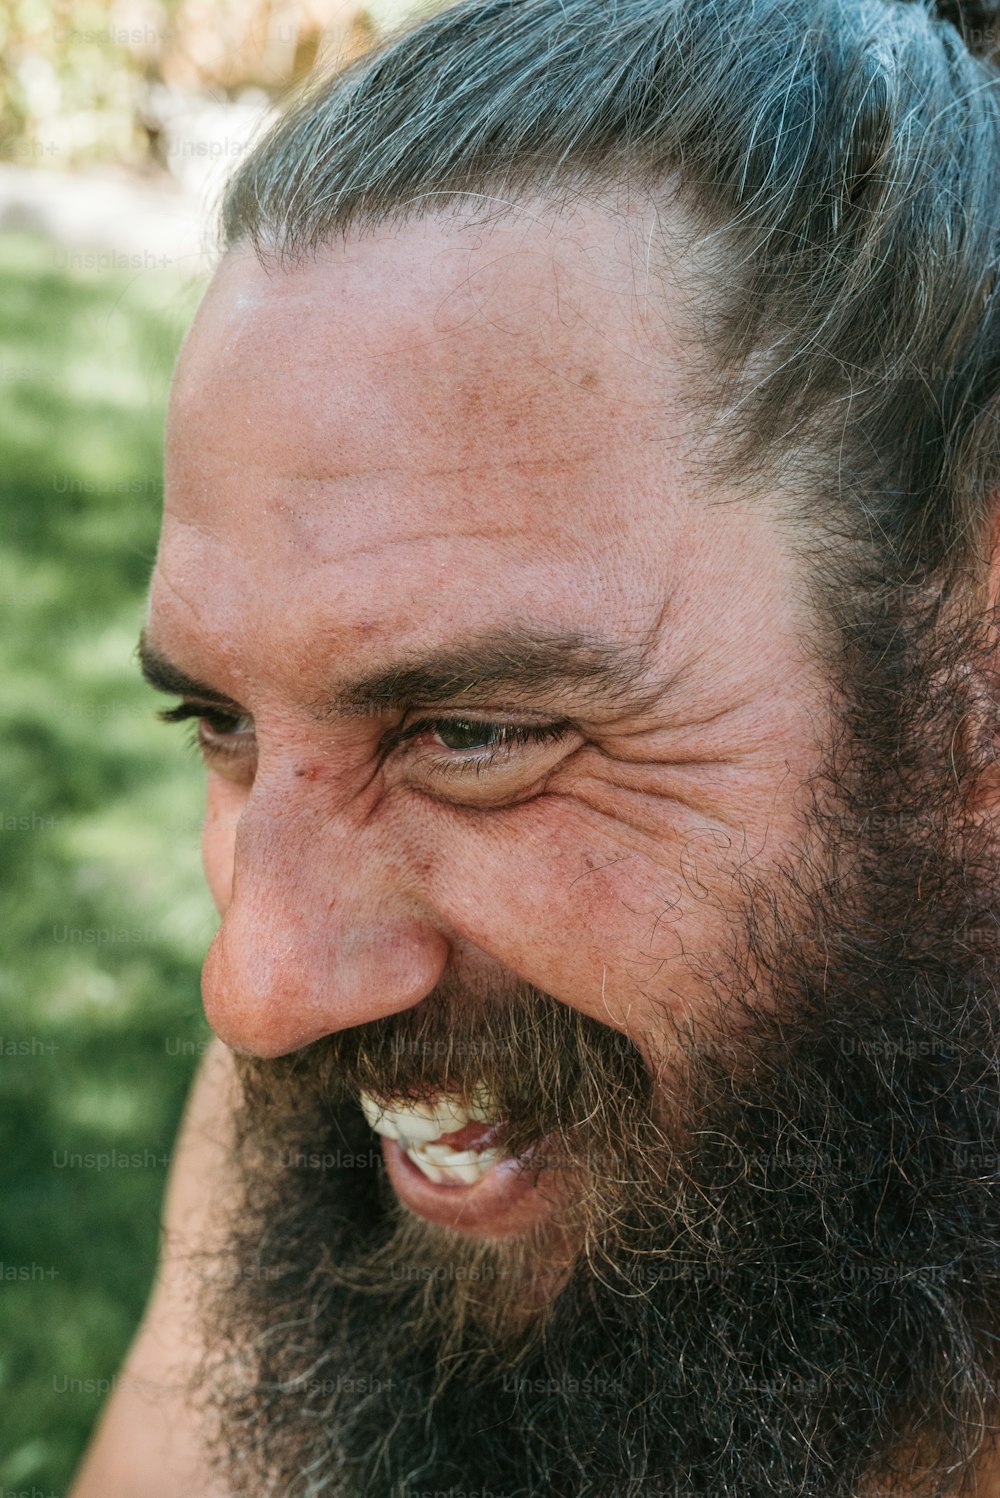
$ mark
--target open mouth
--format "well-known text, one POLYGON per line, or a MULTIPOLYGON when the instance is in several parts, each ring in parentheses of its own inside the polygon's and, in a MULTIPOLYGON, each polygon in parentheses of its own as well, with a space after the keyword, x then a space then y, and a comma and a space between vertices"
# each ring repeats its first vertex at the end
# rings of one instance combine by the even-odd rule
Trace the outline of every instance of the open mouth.
POLYGON ((504 1131, 502 1122, 496 1119, 488 1095, 481 1089, 470 1106, 453 1095, 442 1094, 431 1103, 423 1104, 381 1102, 369 1094, 361 1094, 361 1106, 370 1125, 383 1138, 397 1143, 403 1154, 434 1185, 470 1186, 480 1182, 498 1161, 511 1158, 500 1142, 504 1131))
POLYGON ((383 1156, 389 1180, 403 1204, 426 1219, 475 1235, 502 1236, 526 1230, 552 1208, 551 1190, 546 1190, 542 1178, 551 1172, 540 1172, 534 1180, 526 1158, 515 1158, 503 1143, 508 1130, 484 1090, 477 1090, 469 1103, 452 1094, 442 1094, 429 1103, 388 1102, 363 1093, 360 1100, 366 1119, 381 1138, 383 1156))

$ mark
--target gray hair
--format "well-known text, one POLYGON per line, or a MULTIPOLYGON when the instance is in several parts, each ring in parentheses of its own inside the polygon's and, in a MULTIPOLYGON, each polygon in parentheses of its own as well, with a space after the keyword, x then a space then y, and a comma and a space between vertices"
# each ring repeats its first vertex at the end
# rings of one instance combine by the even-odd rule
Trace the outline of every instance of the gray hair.
POLYGON ((536 195, 633 181, 678 203, 713 246, 708 349, 724 463, 750 480, 791 474, 799 514, 868 547, 887 586, 979 572, 1000 489, 1000 72, 990 55, 994 0, 936 12, 914 0, 657 0, 463 0, 403 33, 341 74, 314 81, 236 171, 222 206, 224 247, 251 244, 259 255, 294 261, 342 235, 410 216, 462 194, 536 195))

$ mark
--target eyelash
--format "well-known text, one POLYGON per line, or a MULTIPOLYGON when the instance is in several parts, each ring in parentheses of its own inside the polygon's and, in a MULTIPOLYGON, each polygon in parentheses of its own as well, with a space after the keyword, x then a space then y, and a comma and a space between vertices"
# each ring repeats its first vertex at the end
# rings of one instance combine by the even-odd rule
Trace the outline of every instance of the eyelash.
MULTIPOLYGON (((436 773, 450 775, 480 773, 491 765, 497 757, 515 748, 554 742, 565 735, 569 726, 566 722, 535 724, 507 724, 455 715, 451 717, 426 717, 387 735, 381 746, 383 753, 387 753, 425 733, 433 733, 466 724, 490 731, 488 744, 481 749, 466 751, 467 758, 452 758, 464 751, 441 752, 431 760, 436 773)), ((199 732, 202 721, 222 740, 232 733, 232 726, 240 721, 236 715, 194 703, 182 703, 173 708, 160 711, 158 715, 162 721, 170 723, 190 722, 192 729, 191 742, 202 754, 207 751, 199 732)), ((220 744, 212 746, 215 752, 224 754, 228 751, 220 744)))
POLYGON ((447 775, 479 774, 490 767, 496 758, 518 748, 554 742, 566 735, 569 726, 564 722, 536 724, 496 723, 489 720, 457 717, 430 717, 419 720, 390 736, 385 748, 390 750, 425 733, 435 733, 464 723, 488 731, 488 745, 464 751, 466 758, 451 757, 463 754, 462 750, 438 751, 430 758, 436 773, 447 775))

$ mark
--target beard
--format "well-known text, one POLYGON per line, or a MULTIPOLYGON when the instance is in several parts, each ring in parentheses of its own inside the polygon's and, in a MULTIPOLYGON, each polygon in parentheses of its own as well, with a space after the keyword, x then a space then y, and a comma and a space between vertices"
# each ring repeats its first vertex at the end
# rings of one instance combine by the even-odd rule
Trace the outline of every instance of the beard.
POLYGON ((843 1498, 959 1493, 996 1422, 1000 1298, 1000 1029, 996 826, 982 810, 996 771, 995 632, 887 603, 844 632, 837 679, 837 730, 811 791, 808 852, 763 880, 743 872, 732 950, 698 967, 706 1004, 682 1023, 665 1012, 658 1054, 521 982, 449 979, 412 1010, 337 1034, 279 1061, 239 1060, 243 1089, 235 1163, 241 1198, 225 1251, 231 1273, 206 1281, 201 1316, 210 1349, 197 1391, 220 1473, 232 1491, 272 1494, 534 1498, 843 1498), (362 1090, 390 1099, 466 1094, 485 1082, 510 1130, 508 1145, 540 1182, 559 1179, 551 1214, 522 1236, 480 1240, 422 1221, 398 1203, 357 1100, 362 1090))

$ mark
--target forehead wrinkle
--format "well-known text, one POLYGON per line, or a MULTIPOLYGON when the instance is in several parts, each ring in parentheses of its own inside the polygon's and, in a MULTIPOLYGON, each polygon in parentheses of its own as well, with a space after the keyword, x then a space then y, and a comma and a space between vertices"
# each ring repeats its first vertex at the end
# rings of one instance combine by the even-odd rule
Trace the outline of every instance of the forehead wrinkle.
MULTIPOLYGON (((585 461, 596 455, 603 458, 607 450, 604 443, 595 442, 585 447, 553 454, 547 453, 536 457, 495 455, 490 461, 471 461, 459 453, 454 462, 432 466, 421 463, 412 469, 399 464, 348 464, 336 469, 328 461, 309 470, 284 475, 284 483, 323 483, 340 484, 346 482, 397 477, 408 482, 418 479, 427 479, 476 476, 509 470, 546 472, 564 470, 570 465, 585 461)), ((435 538, 445 533, 431 531, 428 536, 435 538)), ((427 539, 424 534, 415 539, 427 539)))

